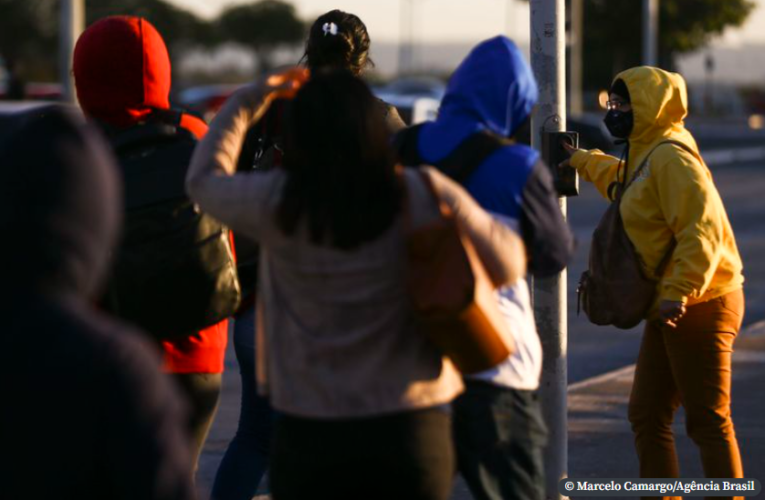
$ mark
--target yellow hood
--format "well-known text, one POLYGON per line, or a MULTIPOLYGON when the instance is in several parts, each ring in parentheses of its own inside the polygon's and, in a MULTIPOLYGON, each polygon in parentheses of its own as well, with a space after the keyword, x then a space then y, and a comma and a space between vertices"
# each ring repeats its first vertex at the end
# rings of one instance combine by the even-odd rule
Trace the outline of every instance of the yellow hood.
POLYGON ((634 118, 634 127, 629 139, 631 153, 630 153, 632 168, 636 167, 653 146, 662 140, 671 139, 682 142, 690 147, 701 162, 696 142, 684 126, 684 119, 688 112, 688 101, 686 83, 681 75, 653 67, 642 66, 625 70, 617 75, 613 81, 621 79, 625 84, 629 92, 634 118))

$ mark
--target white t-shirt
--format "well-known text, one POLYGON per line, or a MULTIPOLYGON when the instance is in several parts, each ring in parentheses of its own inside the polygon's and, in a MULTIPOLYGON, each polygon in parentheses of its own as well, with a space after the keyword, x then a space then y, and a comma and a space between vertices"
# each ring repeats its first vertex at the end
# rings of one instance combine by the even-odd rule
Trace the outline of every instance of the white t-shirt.
MULTIPOLYGON (((465 377, 484 381, 500 386, 521 390, 538 390, 541 373, 543 357, 541 342, 536 327, 528 283, 524 280, 520 280, 513 285, 502 289, 497 292, 500 311, 506 319, 515 342, 515 352, 503 362, 491 369, 465 377)), ((515 220, 496 214, 492 214, 497 219, 515 231, 519 231, 519 223, 515 220)))

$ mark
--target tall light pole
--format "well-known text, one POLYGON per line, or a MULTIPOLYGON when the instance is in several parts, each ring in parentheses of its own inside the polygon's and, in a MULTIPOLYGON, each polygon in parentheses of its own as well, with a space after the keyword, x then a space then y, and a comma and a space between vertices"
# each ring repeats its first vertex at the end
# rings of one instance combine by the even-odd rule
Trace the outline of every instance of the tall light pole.
POLYGON ((659 0, 643 0, 642 19, 642 64, 648 66, 657 66, 658 62, 658 39, 659 7, 659 0))
POLYGON ((400 0, 400 31, 399 54, 398 70, 400 74, 413 71, 416 65, 415 56, 416 43, 415 36, 415 32, 418 31, 416 24, 417 18, 417 3, 422 0, 400 0))
POLYGON ((62 85, 62 95, 64 100, 75 104, 76 98, 73 79, 71 71, 72 67, 72 57, 77 39, 84 29, 85 19, 85 0, 60 0, 59 59, 59 78, 62 85))
POLYGON ((583 112, 583 47, 584 43, 583 18, 583 0, 570 0, 570 28, 569 32, 570 48, 570 72, 569 95, 569 110, 572 116, 580 116, 583 112))
MULTIPOLYGON (((543 369, 540 390, 544 418, 549 432, 549 443, 545 454, 547 499, 561 499, 557 486, 559 480, 567 476, 568 445, 567 424, 567 301, 566 292, 567 276, 564 270, 559 276, 543 279, 534 278, 533 298, 535 315, 544 353, 543 369)), ((565 0, 531 0, 531 65, 540 89, 539 101, 532 115, 532 144, 537 150, 542 148, 542 133, 564 131, 566 126, 565 65, 565 0)), ((560 208, 565 216, 566 210, 566 198, 559 198, 560 208)))
POLYGON ((715 62, 710 47, 705 57, 705 81, 704 104, 704 113, 708 116, 714 114, 713 87, 713 75, 715 68, 715 62))
POLYGON ((399 4, 400 10, 400 22, 398 68, 399 75, 403 74, 409 71, 411 66, 411 15, 412 5, 411 0, 400 0, 399 4))

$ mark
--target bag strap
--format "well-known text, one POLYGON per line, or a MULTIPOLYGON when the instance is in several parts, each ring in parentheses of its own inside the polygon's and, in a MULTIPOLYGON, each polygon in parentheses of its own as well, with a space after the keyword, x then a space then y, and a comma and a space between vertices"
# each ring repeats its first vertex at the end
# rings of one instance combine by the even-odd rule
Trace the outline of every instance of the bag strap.
MULTIPOLYGON (((439 214, 442 218, 450 216, 451 211, 447 204, 439 196, 431 177, 427 172, 418 167, 414 167, 417 171, 418 177, 422 182, 426 188, 432 199, 438 206, 439 214)), ((413 228, 412 217, 412 202, 411 189, 407 188, 406 177, 403 171, 405 167, 399 167, 404 189, 404 202, 403 207, 404 215, 404 228, 405 234, 411 233, 413 228)))
POLYGON ((439 206, 439 212, 444 216, 444 203, 441 199, 437 192, 432 180, 431 176, 423 170, 418 168, 418 175, 419 177, 425 185, 429 193, 433 199, 439 206))
POLYGON ((132 127, 120 133, 112 138, 111 143, 115 151, 118 156, 129 150, 143 146, 175 138, 177 134, 177 128, 171 125, 162 123, 147 123, 132 127))
MULTIPOLYGON (((679 141, 673 140, 666 140, 655 146, 648 154, 633 175, 629 182, 620 193, 619 200, 628 187, 636 180, 642 171, 647 165, 650 157, 656 149, 665 144, 671 144, 677 146, 690 153, 695 155, 695 151, 687 145, 679 141)), ((673 238, 665 254, 656 268, 655 275, 660 277, 666 269, 670 261, 677 243, 673 238)))
POLYGON ((610 183, 607 189, 607 196, 610 201, 613 202, 617 201, 624 189, 626 182, 626 164, 629 158, 629 144, 628 142, 620 157, 617 166, 616 179, 610 183), (624 170, 624 174, 621 181, 619 179, 621 171, 624 170))
POLYGON ((414 166, 425 163, 420 155, 418 150, 419 134, 424 124, 418 124, 401 130, 394 135, 392 142, 392 147, 396 154, 401 164, 414 166))
POLYGON ((464 140, 445 158, 435 163, 438 169, 460 184, 464 184, 473 172, 490 156, 499 149, 515 143, 511 140, 504 138, 486 130, 482 130, 472 134, 464 140))
POLYGON ((659 263, 655 271, 655 275, 661 277, 661 276, 667 268, 675 249, 676 245, 676 241, 673 237, 665 254, 662 259, 659 263))
POLYGON ((185 188, 185 178, 188 170, 190 157, 198 141, 192 132, 180 125, 183 113, 173 110, 157 110, 144 122, 114 134, 109 138, 118 158, 124 189, 123 201, 125 210, 131 211, 166 202, 184 202, 188 200, 185 188))
POLYGON ((661 146, 667 144, 671 144, 679 147, 692 154, 696 154, 690 147, 683 143, 679 141, 675 140, 666 140, 656 145, 646 156, 643 161, 633 175, 622 191, 622 194, 630 186, 635 182, 640 174, 647 165, 651 155, 661 146))
POLYGON ((173 140, 180 137, 198 142, 192 133, 180 126, 183 112, 172 110, 155 110, 149 117, 147 121, 118 132, 109 137, 111 144, 118 156, 134 149, 173 140))
MULTIPOLYGON (((487 130, 482 130, 472 134, 462 141, 451 153, 441 160, 432 163, 442 172, 462 185, 478 167, 492 154, 500 148, 514 144, 512 140, 499 136, 487 130)), ((419 136, 422 130, 422 124, 406 128, 394 136, 393 147, 402 162, 407 165, 417 165, 431 163, 422 158, 419 153, 419 136)))

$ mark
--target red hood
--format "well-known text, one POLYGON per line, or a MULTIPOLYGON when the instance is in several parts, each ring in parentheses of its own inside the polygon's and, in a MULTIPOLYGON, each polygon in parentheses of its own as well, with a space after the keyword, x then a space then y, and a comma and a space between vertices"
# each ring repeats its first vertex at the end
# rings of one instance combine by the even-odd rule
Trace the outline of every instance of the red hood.
POLYGON ((160 34, 146 19, 130 16, 114 16, 97 21, 85 30, 78 40, 74 52, 73 69, 78 99, 86 114, 113 125, 122 127, 131 125, 141 120, 154 109, 168 109, 171 83, 171 67, 167 48, 160 34))

